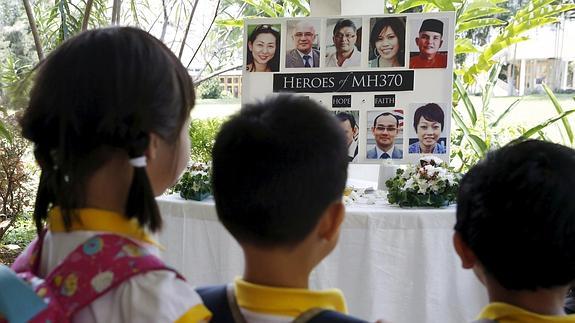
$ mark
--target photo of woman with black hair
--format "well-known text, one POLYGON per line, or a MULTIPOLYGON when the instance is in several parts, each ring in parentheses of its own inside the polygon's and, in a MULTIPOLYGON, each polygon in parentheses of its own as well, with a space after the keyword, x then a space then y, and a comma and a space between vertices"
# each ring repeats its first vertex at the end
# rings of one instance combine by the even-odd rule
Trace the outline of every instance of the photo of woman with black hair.
POLYGON ((280 38, 279 25, 262 24, 256 26, 248 37, 246 61, 246 70, 250 72, 275 72, 279 71, 279 62, 280 58, 279 54, 280 48, 280 38))

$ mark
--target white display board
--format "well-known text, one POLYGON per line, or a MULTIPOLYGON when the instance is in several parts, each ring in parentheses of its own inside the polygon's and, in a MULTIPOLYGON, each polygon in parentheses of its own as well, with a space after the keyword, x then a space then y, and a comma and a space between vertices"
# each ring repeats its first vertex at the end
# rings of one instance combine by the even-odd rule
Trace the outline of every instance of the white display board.
POLYGON ((416 162, 424 154, 432 154, 449 163, 452 89, 453 75, 455 17, 453 12, 436 13, 333 17, 320 17, 265 19, 246 19, 244 31, 244 66, 242 92, 242 103, 254 102, 272 94, 291 93, 307 97, 320 103, 337 116, 348 135, 350 163, 405 163, 416 162))

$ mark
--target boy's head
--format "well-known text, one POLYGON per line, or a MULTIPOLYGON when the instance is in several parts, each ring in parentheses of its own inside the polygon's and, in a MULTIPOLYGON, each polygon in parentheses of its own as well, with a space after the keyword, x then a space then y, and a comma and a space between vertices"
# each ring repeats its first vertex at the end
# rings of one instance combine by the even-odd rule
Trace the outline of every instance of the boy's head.
POLYGON ((223 125, 217 137, 213 150, 213 190, 218 216, 222 223, 241 244, 248 244, 259 248, 292 247, 304 240, 315 228, 325 211, 335 203, 340 203, 347 176, 347 150, 346 139, 337 119, 325 109, 309 99, 283 95, 268 98, 264 101, 244 106, 241 111, 223 125))
POLYGON ((534 290, 540 288, 546 289, 566 286, 575 280, 575 199, 573 193, 575 186, 575 151, 564 146, 540 141, 530 140, 511 144, 491 153, 467 173, 462 179, 457 203, 457 220, 454 239, 456 250, 462 259, 464 268, 478 268, 484 277, 494 280, 506 290, 534 290))
POLYGON ((431 59, 434 57, 441 46, 443 42, 442 38, 443 32, 443 22, 439 20, 435 19, 427 19, 422 22, 421 28, 420 26, 418 37, 416 37, 415 41, 419 49, 421 56, 425 56, 426 58, 431 59))

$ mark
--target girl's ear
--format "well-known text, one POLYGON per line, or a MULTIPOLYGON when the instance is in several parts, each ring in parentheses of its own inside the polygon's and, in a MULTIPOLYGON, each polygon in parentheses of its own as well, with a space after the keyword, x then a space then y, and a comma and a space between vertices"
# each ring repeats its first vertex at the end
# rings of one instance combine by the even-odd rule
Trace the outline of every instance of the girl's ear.
POLYGON ((158 157, 158 149, 161 138, 159 136, 154 133, 150 133, 149 136, 149 143, 148 147, 145 152, 145 157, 146 155, 147 160, 152 160, 158 157))
POLYGON ((474 268, 477 264, 477 258, 473 251, 469 247, 462 239, 460 234, 456 231, 453 236, 453 243, 455 250, 462 262, 462 268, 469 269, 474 268))

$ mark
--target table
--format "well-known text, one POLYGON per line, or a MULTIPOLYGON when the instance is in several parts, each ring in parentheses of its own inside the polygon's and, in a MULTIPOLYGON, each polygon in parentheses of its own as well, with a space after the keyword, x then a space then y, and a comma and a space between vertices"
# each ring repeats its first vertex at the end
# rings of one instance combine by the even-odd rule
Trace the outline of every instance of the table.
MULTIPOLYGON (((375 205, 356 204, 346 207, 346 216, 338 245, 334 250, 311 274, 310 287, 316 289, 338 287, 343 291, 351 314, 370 320, 382 318, 395 323, 417 323, 430 322, 455 323, 470 322, 487 302, 486 292, 470 270, 463 270, 452 246, 452 236, 455 219, 455 207, 440 209, 404 209, 379 203, 375 205)), ((186 201, 174 195, 157 198, 164 221, 164 229, 158 238, 165 249, 163 256, 167 263, 175 267, 194 285, 219 284, 230 282, 243 271, 243 255, 239 246, 218 221, 213 200, 204 202, 186 201)))

